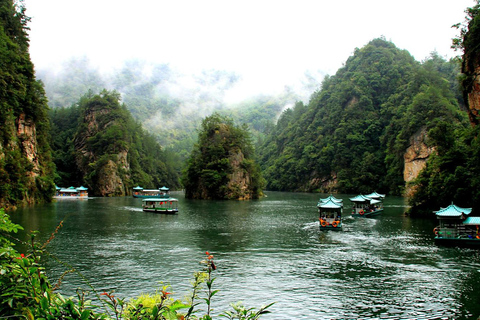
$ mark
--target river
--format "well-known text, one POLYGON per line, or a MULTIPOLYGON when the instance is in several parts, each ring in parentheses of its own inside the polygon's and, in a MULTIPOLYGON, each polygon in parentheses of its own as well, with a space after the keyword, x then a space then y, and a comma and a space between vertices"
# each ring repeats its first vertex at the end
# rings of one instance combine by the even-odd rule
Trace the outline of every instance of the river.
MULTIPOLYGON (((143 293, 153 293, 164 284, 169 284, 174 298, 183 299, 190 291, 194 272, 201 269, 199 262, 209 250, 216 264, 214 288, 220 290, 211 300, 215 315, 230 308, 229 303, 241 301, 248 307, 258 308, 271 302, 276 302, 261 319, 477 319, 480 314, 480 256, 478 250, 437 247, 433 242, 433 229, 436 221, 410 218, 403 215, 407 208, 404 197, 386 197, 384 214, 374 218, 350 218, 345 209, 343 231, 320 231, 316 205, 322 194, 267 192, 265 198, 252 201, 213 201, 185 199, 182 192, 172 192, 173 196, 179 199, 179 212, 176 216, 148 213, 141 211, 141 200, 130 197, 96 198, 81 201, 67 200, 17 210, 11 214, 12 220, 25 228, 18 238, 25 238, 26 231, 39 230, 39 241, 46 241, 62 220, 64 224, 47 247, 49 252, 65 264, 76 268, 83 276, 72 273, 66 275, 59 290, 65 295, 73 296, 77 287, 89 289, 82 276, 99 292, 114 290, 119 297, 135 297, 143 293)), ((65 270, 65 266, 49 258, 46 270, 53 284, 65 270)), ((353 195, 334 195, 343 199, 346 206, 353 195)))

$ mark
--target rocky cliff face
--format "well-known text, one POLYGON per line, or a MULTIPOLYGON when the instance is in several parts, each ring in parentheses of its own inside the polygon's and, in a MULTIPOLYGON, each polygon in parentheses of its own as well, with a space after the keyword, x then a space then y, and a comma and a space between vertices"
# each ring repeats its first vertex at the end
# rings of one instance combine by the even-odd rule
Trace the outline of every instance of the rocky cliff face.
POLYGON ((227 190, 227 198, 242 200, 252 199, 252 195, 249 189, 250 181, 250 176, 248 172, 242 168, 242 164, 245 159, 243 154, 239 149, 235 152, 231 152, 231 153, 229 158, 233 173, 229 175, 229 181, 227 190))
POLYGON ((32 178, 38 177, 40 165, 38 156, 37 145, 36 128, 35 123, 31 120, 27 120, 23 112, 17 119, 16 123, 18 140, 21 145, 21 149, 31 165, 32 165, 32 169, 27 172, 27 175, 32 178))
POLYGON ((477 54, 477 56, 472 56, 475 52, 469 54, 465 53, 462 68, 462 73, 466 76, 462 84, 463 86, 463 93, 465 102, 467 106, 467 110, 469 117, 470 122, 474 127, 480 123, 480 77, 478 76, 480 73, 480 54, 477 54))
POLYGON ((471 123, 474 127, 480 123, 480 74, 480 50, 478 49, 478 45, 480 37, 480 20, 478 16, 478 9, 470 11, 471 13, 476 11, 475 16, 470 20, 468 32, 465 33, 463 40, 464 52, 462 62, 462 74, 463 72, 462 86, 464 101, 466 104, 469 117, 471 123))
POLYGON ((38 150, 37 131, 35 122, 31 119, 27 119, 23 112, 16 119, 3 123, 4 129, 10 132, 9 139, 3 145, 0 141, 0 160, 5 165, 0 168, 0 181, 3 183, 0 194, 0 208, 14 209, 19 204, 31 204, 42 201, 41 197, 38 192, 47 193, 50 188, 53 193, 53 185, 49 186, 43 181, 45 174, 45 165, 42 161, 38 150), (11 190, 7 193, 3 190, 11 190))
POLYGON ((410 197, 414 190, 407 184, 412 181, 416 178, 426 165, 427 161, 429 157, 435 150, 435 148, 427 146, 425 140, 427 137, 427 131, 425 127, 423 127, 413 135, 410 140, 410 144, 406 151, 404 155, 404 181, 406 182, 406 186, 405 195, 410 197))

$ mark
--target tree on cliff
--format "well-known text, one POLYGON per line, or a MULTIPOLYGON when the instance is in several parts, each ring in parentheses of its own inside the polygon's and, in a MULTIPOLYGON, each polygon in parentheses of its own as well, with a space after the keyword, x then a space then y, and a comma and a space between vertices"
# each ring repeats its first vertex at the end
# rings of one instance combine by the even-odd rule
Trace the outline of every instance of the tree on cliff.
POLYGON ((202 126, 198 138, 198 142, 194 147, 187 164, 183 177, 183 181, 186 198, 203 199, 248 199, 257 198, 262 194, 263 180, 258 166, 254 160, 254 150, 249 132, 246 126, 240 127, 235 125, 232 119, 216 113, 202 120, 202 126))
POLYGON ((0 207, 14 206, 19 203, 28 203, 48 201, 54 193, 53 174, 53 164, 51 160, 51 151, 48 142, 49 121, 47 115, 47 102, 42 83, 36 81, 34 68, 29 55, 28 29, 27 24, 30 19, 25 14, 25 9, 21 2, 9 0, 0 0, 0 207))

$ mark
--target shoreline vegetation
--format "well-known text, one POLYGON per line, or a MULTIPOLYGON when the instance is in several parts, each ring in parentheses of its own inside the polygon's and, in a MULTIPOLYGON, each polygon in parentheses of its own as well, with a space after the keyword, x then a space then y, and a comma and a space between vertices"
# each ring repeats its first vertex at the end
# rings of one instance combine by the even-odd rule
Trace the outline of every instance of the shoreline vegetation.
MULTIPOLYGON (((62 262, 47 250, 48 244, 53 241, 63 224, 63 220, 58 226, 47 241, 43 244, 36 241, 36 231, 30 234, 29 252, 21 253, 14 249, 15 242, 22 242, 13 236, 19 230, 23 230, 23 226, 13 223, 3 209, 0 210, 0 318, 47 319, 122 319, 209 320, 214 318, 212 304, 213 297, 218 291, 213 288, 214 278, 213 273, 216 269, 213 255, 205 251, 205 258, 200 262, 201 270, 194 273, 191 291, 187 294, 188 298, 184 301, 173 298, 173 294, 169 292, 170 286, 163 286, 154 293, 148 293, 132 298, 120 298, 113 292, 102 292, 93 287, 79 270, 62 262), (86 285, 90 287, 89 291, 77 289, 77 297, 65 297, 56 291, 61 287, 62 279, 70 273, 76 273, 83 279, 86 285), (47 277, 42 262, 48 257, 65 266, 66 270, 55 283, 47 277), (202 304, 202 311, 198 310, 202 304), (199 316, 200 311, 205 314, 199 316)), ((232 310, 227 310, 219 314, 219 318, 254 320, 271 311, 266 310, 275 303, 264 305, 257 310, 253 308, 247 308, 240 302, 230 304, 232 310)))

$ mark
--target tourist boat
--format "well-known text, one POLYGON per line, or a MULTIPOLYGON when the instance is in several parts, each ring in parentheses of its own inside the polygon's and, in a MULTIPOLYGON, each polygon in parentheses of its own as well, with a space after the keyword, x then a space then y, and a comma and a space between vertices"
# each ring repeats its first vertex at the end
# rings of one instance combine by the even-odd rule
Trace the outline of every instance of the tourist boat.
POLYGON ((452 204, 445 208, 442 208, 434 213, 439 221, 439 225, 433 229, 435 236, 434 240, 436 244, 450 246, 461 246, 465 247, 480 246, 480 217, 471 217, 472 208, 464 208, 452 204))
POLYGON ((161 199, 169 198, 170 196, 169 192, 169 188, 168 188, 164 186, 162 188, 156 189, 145 189, 139 186, 133 188, 133 197, 136 198, 163 198, 161 199))
POLYGON ((56 186, 56 191, 54 196, 52 197, 55 199, 88 199, 88 188, 86 188, 82 186, 76 188, 72 186, 68 188, 65 188, 56 186))
POLYGON ((142 207, 143 211, 167 214, 176 214, 178 211, 178 199, 172 198, 146 198, 142 200, 142 207))
POLYGON ((333 197, 331 194, 329 197, 319 200, 317 207, 319 212, 320 230, 341 230, 343 225, 342 224, 343 200, 333 197))
POLYGON ((352 212, 352 216, 368 217, 375 216, 383 212, 383 200, 386 196, 375 192, 368 195, 357 195, 356 197, 348 199, 353 203, 352 212))

